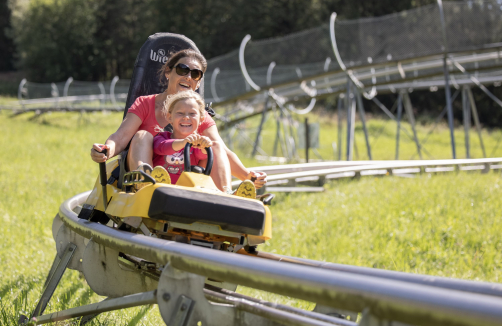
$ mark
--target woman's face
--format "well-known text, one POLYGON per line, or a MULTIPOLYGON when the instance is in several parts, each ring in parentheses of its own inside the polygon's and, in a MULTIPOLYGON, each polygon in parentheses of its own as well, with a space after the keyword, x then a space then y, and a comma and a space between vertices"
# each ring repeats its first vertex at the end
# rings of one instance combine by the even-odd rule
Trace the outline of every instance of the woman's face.
POLYGON ((168 84, 167 93, 170 95, 175 94, 181 91, 192 90, 194 91, 199 88, 201 80, 197 81, 193 80, 190 73, 184 76, 181 76, 176 73, 176 69, 174 67, 179 64, 183 64, 187 65, 191 69, 197 69, 202 70, 201 64, 197 60, 188 57, 184 57, 178 61, 170 72, 166 72, 165 76, 168 80, 168 84))
POLYGON ((201 122, 201 118, 197 102, 193 99, 187 99, 176 102, 171 112, 168 116, 168 120, 171 124, 173 128, 176 138, 184 138, 196 131, 199 126, 201 122))

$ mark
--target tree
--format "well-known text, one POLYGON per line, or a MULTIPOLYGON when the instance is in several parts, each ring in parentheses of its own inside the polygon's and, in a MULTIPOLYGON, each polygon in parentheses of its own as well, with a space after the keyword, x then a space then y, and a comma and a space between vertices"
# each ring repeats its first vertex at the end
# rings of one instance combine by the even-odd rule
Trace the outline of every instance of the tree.
POLYGON ((82 80, 111 79, 115 74, 125 79, 131 76, 135 58, 141 46, 150 34, 157 32, 168 32, 184 34, 193 40, 208 59, 237 49, 246 34, 251 34, 254 40, 283 36, 327 23, 332 12, 337 11, 341 19, 387 14, 434 2, 434 0, 405 0, 401 1, 383 0, 350 1, 346 0, 235 0, 231 2, 224 0, 193 0, 177 1, 155 0, 31 0, 26 11, 15 20, 14 32, 20 66, 28 71, 30 80, 47 81, 64 80, 70 76, 82 80))
POLYGON ((60 81, 72 76, 77 79, 92 80, 99 78, 101 65, 98 59, 99 50, 96 46, 94 35, 97 26, 95 16, 96 1, 84 0, 65 0, 52 3, 32 2, 26 11, 22 20, 14 24, 16 38, 15 38, 21 66, 28 72, 28 78, 33 81, 60 81))
POLYGON ((12 40, 10 36, 10 24, 11 12, 6 0, 0 0, 0 71, 9 71, 14 70, 13 60, 14 60, 13 53, 14 55, 14 45, 12 40))

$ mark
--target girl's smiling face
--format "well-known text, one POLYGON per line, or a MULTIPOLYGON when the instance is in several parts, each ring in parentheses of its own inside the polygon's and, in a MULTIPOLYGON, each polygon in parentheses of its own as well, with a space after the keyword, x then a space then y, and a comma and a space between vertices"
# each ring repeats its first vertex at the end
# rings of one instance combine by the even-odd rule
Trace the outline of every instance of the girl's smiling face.
POLYGON ((196 131, 199 126, 202 122, 197 102, 193 99, 185 99, 175 103, 171 113, 168 116, 168 120, 171 124, 173 128, 174 133, 173 134, 174 138, 179 139, 183 139, 196 131))

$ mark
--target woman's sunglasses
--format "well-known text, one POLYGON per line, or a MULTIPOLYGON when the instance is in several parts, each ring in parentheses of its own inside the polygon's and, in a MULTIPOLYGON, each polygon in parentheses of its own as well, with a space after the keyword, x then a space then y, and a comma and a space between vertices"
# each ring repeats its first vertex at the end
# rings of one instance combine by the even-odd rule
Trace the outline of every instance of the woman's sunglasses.
POLYGON ((191 78, 196 81, 198 81, 203 77, 203 73, 201 70, 197 69, 190 69, 190 67, 182 63, 180 63, 175 66, 176 72, 177 74, 181 76, 185 76, 189 73, 191 74, 191 78))

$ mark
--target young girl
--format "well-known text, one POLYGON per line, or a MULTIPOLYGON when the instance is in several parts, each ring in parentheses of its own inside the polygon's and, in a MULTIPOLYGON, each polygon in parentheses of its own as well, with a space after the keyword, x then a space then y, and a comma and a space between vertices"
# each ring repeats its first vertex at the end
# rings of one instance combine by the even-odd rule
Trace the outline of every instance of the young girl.
POLYGON ((207 154, 205 148, 211 146, 212 142, 208 137, 202 136, 197 133, 197 128, 204 121, 200 118, 204 116, 204 102, 198 93, 191 91, 183 91, 172 96, 167 102, 164 109, 168 122, 173 126, 173 132, 162 132, 155 136, 153 142, 153 148, 154 154, 153 161, 154 169, 152 172, 152 177, 160 173, 158 166, 165 168, 169 174, 172 185, 176 183, 184 169, 184 163, 183 158, 184 148, 187 143, 192 143, 190 154, 191 165, 197 165, 205 167, 207 160, 207 154))
MULTIPOLYGON (((200 118, 204 116, 204 102, 198 93, 190 90, 177 93, 168 100, 164 108, 164 112, 168 121, 172 126, 174 132, 162 132, 155 136, 153 142, 153 149, 154 155, 153 160, 154 168, 151 174, 157 181, 168 183, 168 176, 172 184, 176 184, 180 176, 184 169, 184 148, 187 143, 191 143, 192 145, 190 156, 191 165, 197 165, 205 168, 207 161, 207 154, 205 148, 212 146, 213 142, 208 137, 202 136, 197 133, 197 128, 204 121, 200 118)), ((233 194, 238 196, 250 198, 256 198, 256 189, 253 183, 249 180, 244 180, 233 194)))

